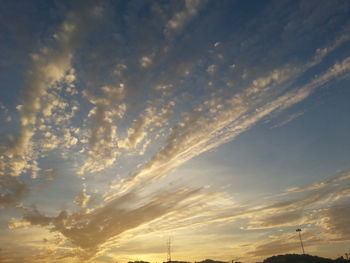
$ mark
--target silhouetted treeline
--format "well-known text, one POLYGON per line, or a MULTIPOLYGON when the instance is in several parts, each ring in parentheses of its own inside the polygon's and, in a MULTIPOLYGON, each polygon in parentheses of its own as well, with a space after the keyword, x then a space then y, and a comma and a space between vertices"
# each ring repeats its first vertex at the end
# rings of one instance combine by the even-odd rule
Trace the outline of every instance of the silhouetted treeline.
POLYGON ((151 262, 143 261, 130 261, 127 263, 149 263, 151 262))
POLYGON ((350 262, 342 257, 334 260, 328 258, 324 258, 316 256, 307 255, 307 254, 303 255, 295 254, 285 254, 287 255, 283 255, 273 256, 268 258, 263 261, 263 263, 348 263, 350 262))
POLYGON ((226 262, 213 260, 209 259, 205 259, 205 260, 197 262, 198 263, 228 263, 226 262))
MULTIPOLYGON (((279 255, 270 257, 265 259, 262 263, 350 263, 350 260, 347 260, 342 257, 335 259, 324 258, 316 256, 312 256, 307 254, 303 255, 297 254, 288 254, 284 255, 279 255)), ((226 262, 213 260, 209 259, 204 259, 206 260, 195 262, 196 263, 228 263, 226 262)), ((190 263, 192 262, 182 261, 169 261, 165 262, 162 263, 190 263)), ((142 261, 130 261, 127 263, 148 263, 150 262, 142 261)))
MULTIPOLYGON (((202 261, 197 261, 194 263, 228 263, 226 262, 213 260, 209 259, 206 259, 202 261)), ((166 262, 162 262, 165 263, 190 263, 192 262, 180 261, 170 261, 166 262)))

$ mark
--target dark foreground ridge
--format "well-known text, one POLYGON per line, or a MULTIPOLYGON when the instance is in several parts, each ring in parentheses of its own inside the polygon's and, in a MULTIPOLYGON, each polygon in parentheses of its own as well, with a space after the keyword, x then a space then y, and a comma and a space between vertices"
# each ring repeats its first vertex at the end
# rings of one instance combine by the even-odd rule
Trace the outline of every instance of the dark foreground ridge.
MULTIPOLYGON (((285 255, 279 255, 270 257, 265 259, 261 262, 256 262, 259 263, 350 263, 350 260, 340 257, 336 259, 332 259, 315 256, 310 255, 306 254, 305 255, 295 254, 287 254, 285 255)), ((195 263, 226 263, 228 262, 219 261, 208 259, 204 260, 195 263)), ((169 261, 165 262, 162 263, 190 263, 192 262, 180 261, 169 261)), ((151 262, 141 261, 130 261, 127 263, 149 263, 151 262)), ((231 261, 228 263, 243 263, 244 261, 243 259, 242 261, 236 262, 231 262, 231 261)))
POLYGON ((350 261, 341 257, 334 260, 332 259, 319 257, 317 256, 312 256, 307 254, 303 255, 295 254, 285 254, 287 255, 283 255, 273 256, 268 258, 263 261, 263 263, 346 263, 350 262, 350 261))

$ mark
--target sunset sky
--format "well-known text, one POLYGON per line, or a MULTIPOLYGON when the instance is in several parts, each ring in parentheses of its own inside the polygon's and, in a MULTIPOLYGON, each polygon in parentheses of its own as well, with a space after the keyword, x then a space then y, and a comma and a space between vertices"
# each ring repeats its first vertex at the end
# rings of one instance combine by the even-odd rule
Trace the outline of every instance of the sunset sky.
POLYGON ((335 258, 350 252, 350 0, 277 0, 273 1, 217 0, 126 1, 104 0, 59 1, 49 0, 1 0, 0 9, 0 263, 77 262, 118 263, 139 260, 161 263, 167 259, 167 240, 171 238, 172 260, 196 261, 210 258, 223 261, 234 260, 252 263, 276 254, 302 253, 296 228, 301 228, 306 254, 335 258))

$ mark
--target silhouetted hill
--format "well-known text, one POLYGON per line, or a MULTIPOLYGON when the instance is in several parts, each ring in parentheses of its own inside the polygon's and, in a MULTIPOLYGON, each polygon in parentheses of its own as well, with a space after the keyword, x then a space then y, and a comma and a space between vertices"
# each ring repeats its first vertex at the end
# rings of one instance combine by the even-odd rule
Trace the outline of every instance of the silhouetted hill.
MULTIPOLYGON (((204 259, 206 260, 195 262, 198 263, 228 263, 226 262, 213 260, 209 259, 204 259)), ((192 262, 180 261, 170 261, 166 262, 162 262, 165 263, 190 263, 192 262)), ((130 261, 129 263, 131 263, 130 261)), ((135 263, 137 263, 136 261, 135 263)))
POLYGON ((151 262, 143 261, 130 261, 127 263, 149 263, 151 262))
POLYGON ((273 256, 268 258, 263 261, 263 263, 348 263, 350 262, 342 258, 339 258, 335 260, 314 256, 309 255, 305 254, 306 255, 292 254, 285 254, 287 255, 283 255, 273 256))
MULTIPOLYGON (((303 255, 297 254, 287 254, 283 255, 280 255, 274 256, 267 258, 262 262, 260 263, 350 263, 350 260, 347 260, 342 257, 339 258, 334 260, 332 259, 315 256, 312 256, 307 254, 303 255)), ((204 259, 206 260, 195 262, 196 263, 227 263, 229 262, 220 261, 209 259, 204 259)), ((190 263, 192 262, 182 261, 169 261, 165 262, 162 263, 190 263)), ((150 262, 142 261, 130 261, 127 263, 148 263, 150 262)), ((246 262, 243 259, 242 262, 246 262)))
POLYGON ((197 262, 198 263, 228 263, 226 262, 213 260, 209 259, 205 259, 205 260, 197 262))

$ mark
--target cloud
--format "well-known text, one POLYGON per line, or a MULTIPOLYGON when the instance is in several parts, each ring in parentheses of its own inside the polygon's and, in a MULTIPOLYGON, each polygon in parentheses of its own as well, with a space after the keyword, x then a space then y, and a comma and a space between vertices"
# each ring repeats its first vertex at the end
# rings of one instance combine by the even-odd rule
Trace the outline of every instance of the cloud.
MULTIPOLYGON (((348 171, 345 171, 332 176, 332 181, 327 179, 319 183, 326 186, 322 189, 314 189, 310 190, 312 185, 304 187, 304 190, 296 193, 284 192, 276 196, 267 196, 258 200, 247 202, 236 203, 231 199, 221 193, 210 194, 206 193, 195 197, 203 201, 198 203, 195 198, 188 201, 189 209, 177 214, 170 214, 168 218, 160 218, 147 227, 154 230, 165 231, 205 225, 215 223, 231 223, 239 219, 247 220, 240 229, 249 231, 276 228, 280 229, 294 227, 301 225, 306 225, 310 228, 314 227, 328 229, 338 229, 338 231, 333 233, 342 233, 341 226, 349 221, 340 215, 338 221, 334 219, 337 212, 341 214, 341 208, 345 205, 337 205, 337 202, 347 202, 350 197, 350 186, 349 182, 348 171)), ((337 239, 330 230, 329 233, 323 237, 324 241, 337 239)), ((343 235, 347 237, 346 230, 343 235)))
POLYGON ((210 74, 214 74, 217 70, 217 68, 218 66, 214 64, 213 64, 209 66, 206 71, 210 74))
MULTIPOLYGON (((300 244, 298 238, 295 234, 289 233, 290 228, 296 228, 303 224, 303 240, 309 250, 315 247, 326 244, 330 242, 350 241, 350 234, 348 229, 349 221, 349 217, 348 213, 349 207, 347 204, 334 204, 335 199, 329 200, 326 196, 323 205, 331 206, 328 208, 312 208, 311 203, 307 210, 295 210, 291 212, 284 212, 283 208, 278 210, 277 215, 266 217, 255 226, 254 223, 247 228, 248 230, 253 229, 266 229, 270 227, 287 227, 288 232, 275 235, 262 242, 249 252, 248 255, 257 257, 291 252, 299 250, 300 244)), ((345 203, 349 202, 349 195, 345 196, 341 195, 345 203)), ((253 215, 255 216, 259 218, 259 215, 253 215)), ((336 188, 333 192, 337 192, 336 188)))
POLYGON ((117 130, 116 121, 123 117, 127 106, 123 103, 120 103, 125 94, 125 88, 123 84, 118 87, 105 86, 101 88, 104 96, 96 97, 86 91, 86 96, 90 102, 94 105, 93 109, 89 111, 89 117, 92 118, 92 126, 89 139, 89 144, 88 155, 84 163, 77 173, 78 175, 82 176, 88 173, 92 173, 100 171, 109 167, 114 164, 119 153, 117 146, 117 130))
POLYGON ((315 55, 313 61, 310 62, 308 66, 313 66, 321 62, 324 57, 325 57, 335 50, 343 44, 350 40, 350 33, 348 32, 344 32, 340 37, 336 38, 334 42, 329 46, 324 48, 320 48, 316 50, 315 55))
MULTIPOLYGON (((258 201, 241 207, 230 212, 222 213, 216 218, 221 222, 229 222, 240 218, 248 220, 240 229, 249 231, 256 230, 280 229, 290 231, 290 228, 295 228, 301 226, 307 233, 306 238, 308 245, 320 245, 325 242, 349 240, 350 237, 346 228, 349 222, 347 215, 346 217, 347 206, 350 196, 350 184, 348 174, 348 170, 330 177, 333 179, 327 179, 322 182, 318 183, 323 188, 315 188, 310 185, 297 192, 289 192, 278 197, 284 199, 280 201, 269 201, 270 199, 275 200, 276 196, 264 198, 264 204, 258 201), (314 235, 319 236, 319 239, 313 239, 314 235), (315 232, 315 234, 309 234, 310 231, 315 232)), ((269 240, 259 245, 250 253, 259 256, 292 251, 294 241, 283 242, 283 231, 282 234, 276 236, 279 241, 269 240), (275 246, 276 252, 270 251, 275 246), (276 247, 278 242, 282 243, 276 247)))
POLYGON ((278 128, 279 128, 287 124, 295 119, 300 117, 300 116, 304 115, 304 112, 299 112, 292 114, 286 117, 286 119, 272 126, 271 129, 278 128))
POLYGON ((0 113, 0 117, 2 117, 6 122, 10 122, 12 119, 13 118, 9 115, 9 111, 5 105, 3 105, 0 101, 0 108, 1 112, 0 113))
MULTIPOLYGON (((257 246, 247 253, 247 256, 252 257, 260 257, 274 255, 278 254, 295 253, 300 254, 301 250, 299 237, 294 228, 292 231, 274 235, 268 237, 263 241, 258 243, 257 246)), ((320 246, 326 245, 335 241, 337 241, 321 231, 316 230, 312 229, 304 228, 302 232, 302 238, 304 246, 306 253, 311 253, 320 246)))
POLYGON ((10 176, 0 176, 0 208, 18 205, 21 200, 28 195, 30 190, 29 187, 18 179, 10 176))
POLYGON ((245 229, 249 230, 256 229, 263 229, 274 228, 293 225, 300 225, 302 221, 303 215, 303 210, 296 210, 288 211, 287 209, 287 211, 267 213, 266 215, 260 215, 259 217, 259 213, 252 217, 256 217, 255 219, 251 220, 249 224, 245 229))
POLYGON ((140 198, 134 191, 125 195, 115 199, 100 207, 89 211, 83 210, 70 215, 65 211, 60 212, 57 217, 51 217, 41 214, 36 208, 32 209, 28 209, 23 219, 33 225, 48 227, 53 231, 59 232, 76 246, 84 250, 84 256, 88 258, 94 256, 97 252, 100 246, 112 238, 117 237, 124 232, 135 228, 151 221, 170 212, 181 211, 185 206, 183 203, 189 198, 196 195, 200 189, 178 189, 178 190, 166 192, 160 192, 148 198, 144 201, 140 202, 140 198), (129 206, 134 203, 134 207, 129 206))
MULTIPOLYGON (((350 185, 349 184, 349 177, 344 177, 344 174, 348 174, 348 172, 344 172, 339 174, 336 178, 339 180, 327 180, 317 184, 323 187, 312 187, 316 184, 306 187, 305 187, 303 191, 305 194, 299 197, 284 201, 277 202, 266 208, 270 209, 290 209, 288 208, 296 209, 301 208, 305 209, 313 206, 322 205, 336 201, 342 198, 346 198, 350 195, 348 194, 350 185), (342 183, 340 184, 340 180, 342 183)), ((290 194, 293 195, 292 191, 290 194)))
MULTIPOLYGON (((252 94, 249 88, 239 93, 224 101, 217 97, 213 97, 214 104, 207 101, 196 107, 190 112, 183 114, 183 118, 172 127, 166 141, 166 145, 159 151, 137 172, 127 179, 123 181, 121 191, 126 191, 134 185, 143 181, 162 177, 177 167, 201 153, 206 152, 234 139, 240 134, 250 128, 259 121, 273 112, 279 112, 288 108, 297 103, 301 102, 313 93, 316 89, 321 87, 328 82, 350 70, 350 58, 347 58, 342 61, 335 64, 318 77, 306 84, 301 88, 289 91, 273 99, 268 95, 272 92, 268 89, 259 89, 258 96, 252 94), (221 110, 210 112, 209 110, 215 108, 221 110)), ((285 81, 289 78, 282 78, 285 81)))
POLYGON ((24 220, 19 220, 15 218, 12 218, 8 226, 9 229, 13 229, 25 227, 30 225, 30 223, 28 221, 24 220))
POLYGON ((140 63, 141 67, 145 68, 149 67, 152 63, 152 58, 150 57, 144 56, 140 59, 140 63))
MULTIPOLYGON (((38 255, 38 259, 80 256, 92 257, 124 238, 205 226, 214 223, 230 223, 239 219, 244 222, 241 231, 248 231, 287 227, 305 222, 338 233, 339 238, 348 238, 341 230, 345 223, 333 219, 342 211, 323 207, 349 197, 348 175, 303 187, 289 189, 278 196, 237 205, 228 195, 178 186, 168 191, 162 187, 171 179, 165 177, 175 169, 197 156, 214 149, 234 139, 271 114, 278 113, 306 99, 320 88, 349 72, 350 58, 341 60, 310 80, 307 75, 309 70, 321 70, 315 67, 350 38, 344 34, 328 46, 317 50, 311 60, 297 64, 293 59, 280 66, 272 60, 273 66, 258 61, 253 65, 241 63, 255 57, 252 45, 241 36, 234 36, 240 43, 225 41, 226 36, 216 42, 203 36, 214 31, 208 20, 204 19, 204 33, 193 30, 187 32, 183 31, 206 2, 193 0, 183 2, 183 6, 170 17, 166 15, 166 8, 174 6, 155 3, 149 12, 153 14, 154 6, 158 6, 165 26, 156 19, 143 27, 144 18, 138 20, 143 30, 125 28, 130 38, 125 40, 119 27, 111 29, 111 37, 89 39, 87 45, 80 46, 83 36, 94 22, 102 17, 105 9, 89 5, 76 13, 71 13, 54 36, 52 43, 33 55, 23 105, 18 106, 21 116, 20 134, 1 146, 0 174, 20 175, 31 170, 33 180, 42 171, 50 181, 56 170, 40 166, 40 158, 46 158, 49 151, 60 152, 62 157, 74 162, 75 173, 81 176, 99 173, 84 180, 106 190, 102 182, 115 180, 109 193, 103 193, 103 202, 96 206, 91 201, 94 193, 85 185, 75 198, 75 210, 62 211, 56 216, 48 215, 35 208, 27 209, 23 220, 12 222, 13 229, 30 224, 46 228, 65 237, 58 250, 38 255), (93 62, 91 74, 83 84, 84 63, 73 69, 76 50, 84 50, 93 62), (105 51, 106 59, 99 53, 109 45, 121 48, 121 54, 105 51), (240 51, 233 55, 229 52, 235 46, 240 46, 240 51), (89 87, 85 92, 75 88, 76 81, 82 88, 89 87), (128 57, 124 57, 122 48, 126 42, 127 50, 128 57), (160 41, 149 28, 163 36, 160 41), (71 250, 62 254, 56 252, 60 250, 71 250), (321 214, 328 220, 319 221, 321 214), (146 96, 156 97, 151 102, 146 96), (115 66, 109 71, 108 64, 115 66), (100 72, 111 72, 111 76, 100 72), (136 39, 137 44, 130 43, 136 39)), ((127 13, 119 18, 130 28, 141 28, 134 25, 138 15, 149 9, 127 3, 127 13)), ((9 195, 0 198, 16 206, 25 195, 18 180, 6 190, 14 189, 9 195)), ((254 252, 260 256, 276 245, 276 239, 269 244, 260 244, 254 252)), ((287 251, 294 242, 280 242, 280 251, 287 251)), ((300 114, 290 116, 277 126, 284 125, 300 114)), ((262 59, 268 61, 276 56, 269 53, 262 59)), ((278 47, 272 47, 270 53, 277 52, 278 47)))
POLYGON ((333 184, 338 184, 349 179, 350 177, 350 173, 346 171, 342 171, 342 172, 337 173, 324 181, 318 182, 315 183, 305 187, 296 187, 288 188, 286 191, 286 193, 291 193, 304 192, 312 190, 320 190, 320 189, 328 187, 333 184))
POLYGON ((174 15, 168 22, 165 28, 165 33, 169 35, 173 33, 176 33, 182 30, 185 25, 189 22, 191 18, 197 14, 199 10, 205 3, 205 1, 193 0, 186 0, 184 1, 185 7, 183 10, 176 13, 174 15))
MULTIPOLYGON (((160 130, 168 125, 168 122, 173 113, 173 109, 175 105, 174 101, 170 101, 167 106, 158 109, 157 107, 151 106, 145 109, 143 113, 133 122, 132 126, 128 129, 127 134, 128 137, 124 139, 118 141, 118 146, 122 149, 129 151, 134 149, 138 146, 148 137, 153 134, 153 138, 159 136, 160 130)), ((146 147, 148 146, 146 142, 141 152, 144 152, 146 147)))
POLYGON ((286 241, 285 242, 281 236, 281 240, 276 240, 266 243, 260 245, 256 247, 253 251, 248 254, 251 256, 260 256, 258 257, 264 256, 268 256, 276 254, 283 254, 291 251, 295 251, 298 248, 299 244, 297 240, 291 242, 286 241))
MULTIPOLYGON (((335 185, 331 181, 329 187, 325 187, 322 191, 315 191, 298 198, 288 198, 284 201, 274 202, 262 207, 246 207, 242 206, 235 209, 223 207, 217 210, 213 209, 205 210, 206 205, 197 202, 195 198, 198 193, 197 189, 180 189, 170 192, 162 192, 147 197, 145 201, 141 201, 139 194, 144 189, 145 185, 164 176, 177 167, 200 153, 210 150, 235 137, 272 112, 278 110, 284 109, 301 101, 310 95, 315 89, 348 70, 348 58, 336 64, 324 73, 300 89, 290 91, 270 101, 261 100, 264 96, 255 99, 245 92, 235 95, 228 99, 224 100, 216 96, 195 107, 192 112, 183 114, 182 119, 173 126, 167 139, 165 146, 152 157, 149 162, 130 178, 121 182, 121 188, 116 196, 107 198, 109 202, 94 209, 84 209, 75 213, 62 212, 56 217, 45 216, 36 209, 28 210, 23 219, 34 225, 43 226, 60 233, 76 247, 83 249, 82 256, 89 258, 95 256, 103 245, 129 231, 135 231, 144 225, 152 225, 152 221, 158 221, 158 226, 153 225, 152 231, 178 229, 185 227, 206 225, 215 222, 231 222, 239 218, 250 219, 246 229, 262 229, 285 226, 298 222, 303 214, 301 209, 308 209, 337 200, 349 190, 346 184, 334 189, 335 185), (164 220, 164 216, 169 216, 168 220, 164 220)), ((90 141, 90 150, 88 158, 85 162, 84 171, 92 172, 107 167, 110 163, 94 164, 92 158, 107 153, 106 157, 111 157, 114 163, 114 156, 110 154, 109 149, 115 150, 116 134, 110 133, 115 125, 115 117, 122 116, 124 111, 118 107, 123 104, 114 103, 123 99, 123 87, 103 87, 103 96, 85 95, 95 107, 90 112, 90 116, 93 120, 90 141)), ((134 130, 129 132, 128 141, 129 145, 138 145, 129 143, 144 138, 143 132, 149 124, 149 119, 155 113, 151 110, 135 121, 134 130)), ((82 208, 86 208, 87 195, 83 191, 78 197, 77 202, 82 208)), ((254 254, 261 255, 268 250, 269 245, 262 245, 254 254)), ((292 245, 288 243, 280 248, 286 250, 292 245)), ((202 200, 209 200, 210 195, 201 196, 202 200)))
MULTIPOLYGON (((346 241, 350 240, 350 232, 349 227, 350 219, 350 205, 346 204, 337 204, 339 205, 334 205, 322 211, 322 220, 320 226, 326 230, 336 241, 344 240, 346 241)), ((348 194, 350 193, 350 189, 348 189, 348 194)))
POLYGON ((32 139, 36 132, 37 116, 41 113, 47 116, 51 114, 52 107, 44 103, 42 99, 55 84, 62 81, 72 80, 71 74, 65 74, 71 71, 73 55, 76 47, 90 28, 92 20, 96 20, 99 15, 91 11, 95 9, 88 5, 85 6, 75 13, 70 13, 54 35, 55 42, 53 47, 46 46, 42 47, 39 53, 31 55, 32 61, 23 92, 23 104, 18 107, 21 116, 20 121, 20 134, 12 141, 10 146, 2 153, 2 162, 0 174, 10 174, 13 176, 18 176, 31 167, 31 161, 35 156, 33 149, 32 139))
POLYGON ((75 200, 75 202, 78 206, 82 208, 86 208, 87 207, 89 202, 91 199, 91 195, 87 194, 86 185, 84 185, 84 187, 79 193, 75 200))
POLYGON ((296 73, 300 73, 300 68, 292 68, 288 66, 286 68, 278 69, 274 69, 269 75, 262 77, 256 79, 252 81, 252 84, 254 88, 261 89, 272 84, 280 84, 284 82, 292 76, 296 76, 296 73))

